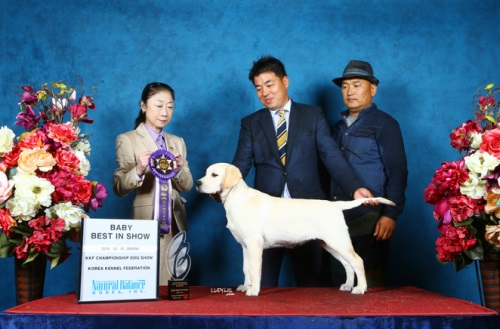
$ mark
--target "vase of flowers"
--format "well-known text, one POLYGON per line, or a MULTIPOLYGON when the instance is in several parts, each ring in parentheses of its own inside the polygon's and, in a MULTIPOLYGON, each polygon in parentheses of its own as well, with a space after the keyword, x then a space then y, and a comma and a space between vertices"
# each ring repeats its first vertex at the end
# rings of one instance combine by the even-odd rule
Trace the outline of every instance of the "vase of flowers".
POLYGON ((17 137, 13 130, 6 126, 0 127, 0 257, 14 257, 16 265, 16 284, 18 284, 18 304, 42 297, 46 263, 48 259, 51 269, 63 263, 70 255, 67 240, 77 241, 82 219, 88 218, 87 212, 102 206, 102 200, 108 195, 104 185, 86 178, 90 170, 90 163, 87 158, 90 153, 89 135, 80 132, 79 123, 93 123, 88 116, 88 110, 95 108, 93 97, 84 95, 83 81, 81 95, 77 96, 77 89, 68 87, 64 82, 44 83, 38 91, 28 85, 18 89, 20 110, 16 117, 15 125, 25 128, 25 132, 17 137), (30 292, 25 290, 42 286, 37 292, 30 292), (22 291, 26 296, 19 296, 22 291))
POLYGON ((497 256, 500 251, 500 138, 500 102, 495 100, 496 94, 500 92, 500 88, 495 88, 493 83, 480 88, 473 98, 474 119, 467 121, 450 133, 451 146, 459 151, 461 157, 456 161, 444 162, 436 171, 431 182, 424 191, 424 200, 434 206, 434 217, 438 222, 438 229, 441 234, 436 241, 437 260, 444 263, 452 262, 458 272, 474 261, 480 261, 483 277, 490 271, 488 280, 482 280, 486 305, 500 312, 499 296, 500 292, 499 262, 497 256), (494 291, 486 293, 490 287, 494 291))

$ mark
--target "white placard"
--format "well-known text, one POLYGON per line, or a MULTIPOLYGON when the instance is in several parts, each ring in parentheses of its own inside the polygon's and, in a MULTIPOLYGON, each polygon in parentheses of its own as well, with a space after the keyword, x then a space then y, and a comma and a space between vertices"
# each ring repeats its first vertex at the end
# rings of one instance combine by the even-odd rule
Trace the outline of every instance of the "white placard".
POLYGON ((159 239, 159 226, 157 221, 149 220, 95 219, 85 219, 82 226, 82 241, 79 302, 123 301, 128 300, 149 300, 158 298, 158 261, 159 239))

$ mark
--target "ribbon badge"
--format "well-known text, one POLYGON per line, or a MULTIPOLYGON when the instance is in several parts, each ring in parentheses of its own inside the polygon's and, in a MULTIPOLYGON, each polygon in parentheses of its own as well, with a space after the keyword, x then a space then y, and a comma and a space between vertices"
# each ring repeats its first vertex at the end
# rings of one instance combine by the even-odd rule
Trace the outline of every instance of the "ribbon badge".
POLYGON ((171 228, 172 213, 171 208, 171 178, 173 178, 177 172, 177 163, 173 154, 165 150, 161 149, 151 154, 149 161, 149 167, 155 178, 155 187, 153 205, 152 219, 160 221, 160 227, 161 233, 168 234, 171 228))

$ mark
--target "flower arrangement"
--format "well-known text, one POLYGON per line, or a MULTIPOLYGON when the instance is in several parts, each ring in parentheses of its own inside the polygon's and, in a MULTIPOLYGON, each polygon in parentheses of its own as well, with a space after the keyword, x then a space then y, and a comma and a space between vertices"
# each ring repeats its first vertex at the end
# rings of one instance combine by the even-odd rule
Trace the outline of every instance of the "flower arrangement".
POLYGON ((85 179, 90 170, 89 154, 91 149, 87 134, 81 134, 78 124, 94 122, 86 116, 88 109, 95 109, 93 97, 81 95, 77 100, 77 89, 67 87, 64 82, 44 83, 38 92, 28 85, 18 89, 20 111, 17 115, 15 125, 24 127, 26 131, 17 138, 13 130, 6 126, 0 127, 0 257, 14 256, 26 266, 41 254, 45 254, 51 263, 51 269, 60 264, 70 256, 66 239, 77 241, 82 219, 87 218, 86 212, 102 207, 102 201, 108 194, 103 184, 85 179), (68 122, 63 121, 66 113, 71 114, 68 122))
POLYGON ((438 229, 442 235, 436 241, 437 260, 443 263, 453 262, 456 270, 460 271, 474 260, 482 260, 485 251, 500 250, 500 130, 500 102, 495 100, 495 95, 500 92, 500 88, 494 88, 494 84, 489 84, 484 89, 480 88, 473 98, 474 120, 469 120, 453 130, 450 135, 451 146, 459 151, 461 159, 457 161, 445 162, 436 170, 431 182, 424 191, 424 200, 434 206, 434 216, 438 223, 438 229))

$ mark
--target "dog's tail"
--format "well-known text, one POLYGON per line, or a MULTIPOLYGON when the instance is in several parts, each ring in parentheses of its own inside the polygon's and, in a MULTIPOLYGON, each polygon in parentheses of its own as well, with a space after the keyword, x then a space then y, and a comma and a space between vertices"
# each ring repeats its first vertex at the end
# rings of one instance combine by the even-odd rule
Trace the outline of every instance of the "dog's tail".
POLYGON ((363 198, 357 199, 350 201, 336 201, 335 204, 342 210, 346 210, 354 208, 361 205, 366 202, 369 201, 377 201, 380 203, 389 205, 393 206, 397 205, 395 203, 387 199, 381 197, 378 197, 374 198, 363 198))

